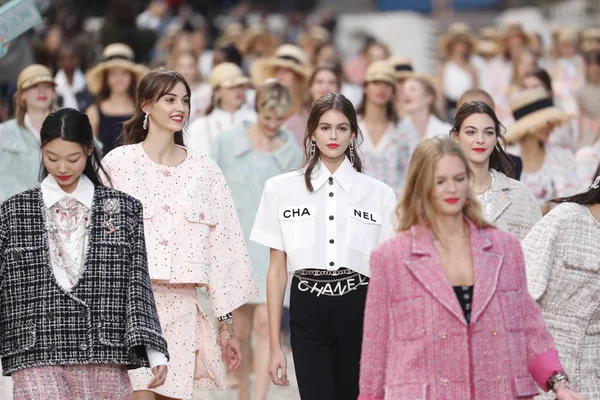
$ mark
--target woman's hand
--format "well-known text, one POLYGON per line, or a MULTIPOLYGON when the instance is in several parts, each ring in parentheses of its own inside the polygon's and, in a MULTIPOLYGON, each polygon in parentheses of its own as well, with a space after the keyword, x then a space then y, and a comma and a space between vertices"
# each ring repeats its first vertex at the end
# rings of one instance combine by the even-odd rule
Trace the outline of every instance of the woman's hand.
POLYGON ((168 370, 168 369, 167 365, 160 365, 153 368, 151 372, 155 375, 154 376, 150 382, 149 381, 148 388, 150 389, 157 388, 163 385, 165 382, 168 370))
POLYGON ((222 360, 228 366, 227 371, 236 371, 240 366, 242 361, 241 348, 241 343, 238 339, 234 338, 228 338, 226 332, 220 332, 220 340, 222 355, 222 360))
POLYGON ((556 392, 556 396, 557 400, 586 400, 588 399, 584 396, 570 389, 558 389, 556 392))
POLYGON ((286 386, 290 384, 287 378, 287 360, 285 354, 281 348, 277 349, 276 351, 271 350, 270 355, 268 372, 272 382, 276 385, 281 386, 286 386), (281 377, 279 373, 279 372, 281 372, 281 377))

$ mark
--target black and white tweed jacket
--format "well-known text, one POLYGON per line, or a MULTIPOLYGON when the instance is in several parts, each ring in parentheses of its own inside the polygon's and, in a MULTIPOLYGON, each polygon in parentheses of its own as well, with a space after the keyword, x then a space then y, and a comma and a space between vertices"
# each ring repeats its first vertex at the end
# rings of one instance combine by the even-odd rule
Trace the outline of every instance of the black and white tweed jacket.
POLYGON ((0 206, 0 354, 4 376, 20 369, 46 365, 91 364, 122 364, 131 369, 149 365, 144 345, 168 355, 166 342, 162 334, 148 272, 141 202, 126 194, 106 187, 96 187, 93 200, 86 258, 80 279, 68 293, 55 280, 50 259, 45 207, 40 186, 11 197, 0 206))

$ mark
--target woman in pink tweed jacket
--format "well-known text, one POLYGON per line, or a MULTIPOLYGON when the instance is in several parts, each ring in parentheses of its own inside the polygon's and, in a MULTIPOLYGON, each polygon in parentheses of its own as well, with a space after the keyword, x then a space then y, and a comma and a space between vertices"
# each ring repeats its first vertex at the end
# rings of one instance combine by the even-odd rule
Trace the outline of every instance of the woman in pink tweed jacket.
POLYGON ((371 280, 366 305, 360 379, 360 400, 480 400, 532 399, 538 392, 538 385, 545 390, 554 389, 559 400, 578 400, 584 397, 568 389, 555 346, 538 307, 528 293, 522 252, 517 237, 493 227, 484 220, 480 206, 470 186, 471 172, 466 158, 458 145, 446 137, 424 140, 415 150, 409 168, 404 195, 398 207, 399 234, 376 248, 371 255, 371 280))

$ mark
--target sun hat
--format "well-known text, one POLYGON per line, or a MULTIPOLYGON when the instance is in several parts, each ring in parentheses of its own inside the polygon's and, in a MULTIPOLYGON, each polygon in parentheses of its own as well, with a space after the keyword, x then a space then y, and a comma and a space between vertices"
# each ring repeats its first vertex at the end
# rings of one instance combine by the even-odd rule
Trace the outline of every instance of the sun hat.
POLYGON ((241 52, 246 54, 254 47, 257 42, 261 40, 265 42, 268 48, 269 55, 272 54, 276 46, 277 42, 277 38, 271 33, 268 30, 263 24, 254 24, 247 29, 244 35, 240 48, 241 52))
POLYGON ((556 32, 555 41, 556 44, 568 43, 572 43, 577 44, 579 40, 579 33, 576 29, 570 28, 564 27, 566 28, 562 28, 556 32))
POLYGON ((277 67, 287 68, 293 71, 305 81, 310 78, 312 71, 307 55, 302 49, 297 46, 289 44, 285 44, 278 47, 273 57, 258 59, 252 64, 251 71, 252 79, 257 85, 274 76, 277 67))
POLYGON ((104 49, 101 61, 86 73, 87 86, 90 92, 94 95, 99 94, 103 87, 104 83, 104 75, 107 70, 111 68, 122 68, 131 72, 136 78, 138 83, 149 70, 145 66, 134 63, 134 51, 128 46, 121 43, 115 43, 109 45, 104 49))
POLYGON ((385 82, 395 86, 397 82, 396 75, 395 71, 391 64, 386 60, 380 60, 372 63, 366 70, 364 80, 364 84, 371 82, 385 82))
POLYGON ((209 77, 209 83, 212 89, 220 88, 230 88, 240 86, 249 83, 249 79, 244 74, 241 68, 234 63, 226 62, 216 65, 213 69, 209 77))
POLYGON ((55 87, 56 85, 51 72, 46 66, 38 64, 34 64, 29 66, 22 70, 18 77, 17 82, 17 91, 23 91, 43 82, 47 82, 53 84, 55 87))
POLYGON ((409 58, 400 56, 393 56, 388 58, 388 62, 392 67, 394 71, 397 80, 403 79, 407 79, 414 71, 414 69, 411 61, 409 58))
POLYGON ((474 53, 481 56, 486 57, 492 57, 496 55, 500 54, 500 47, 496 41, 490 40, 478 40, 475 45, 474 53))
POLYGON ((566 113, 559 108, 553 105, 553 101, 545 89, 541 88, 534 88, 525 91, 514 97, 510 102, 511 111, 516 121, 507 131, 505 135, 507 142, 511 144, 517 142, 525 136, 529 134, 533 134, 549 125, 557 126, 563 123, 569 119, 566 113))
POLYGON ((496 41, 500 39, 501 35, 497 27, 491 26, 484 26, 486 27, 482 27, 479 31, 479 38, 482 40, 496 41))
POLYGON ((440 50, 445 56, 449 55, 452 47, 456 42, 463 41, 467 43, 472 49, 475 43, 475 39, 470 27, 468 24, 461 22, 455 22, 450 25, 446 33, 441 36, 438 42, 438 46, 440 50))

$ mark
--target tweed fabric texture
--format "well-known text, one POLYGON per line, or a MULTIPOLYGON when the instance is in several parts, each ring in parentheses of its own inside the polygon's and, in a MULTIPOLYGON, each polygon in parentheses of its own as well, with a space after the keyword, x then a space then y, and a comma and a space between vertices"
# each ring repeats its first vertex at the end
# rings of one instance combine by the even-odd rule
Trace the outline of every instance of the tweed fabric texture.
POLYGON ((545 382, 553 373, 539 366, 538 358, 557 360, 553 340, 542 318, 541 311, 527 291, 524 263, 519 241, 514 235, 495 228, 480 229, 467 219, 469 224, 474 273, 474 292, 470 324, 466 323, 461 307, 440 262, 429 231, 423 227, 415 227, 385 242, 373 251, 371 258, 371 278, 366 305, 360 383, 360 399, 462 399, 531 399, 540 391, 534 381, 545 382))
POLYGON ((17 371, 12 376, 14 383, 13 398, 19 400, 36 400, 49 399, 72 400, 133 400, 133 392, 125 366, 93 365, 69 365, 67 366, 46 366, 29 368, 17 371))
POLYGON ((40 186, 12 197, 0 206, 0 343, 3 373, 9 375, 16 370, 45 365, 96 364, 122 364, 131 369, 149 365, 144 345, 168 355, 166 342, 163 338, 148 274, 141 203, 128 195, 105 187, 95 187, 89 231, 89 241, 83 271, 78 281, 68 293, 56 281, 51 266, 45 207, 40 186))
MULTIPOLYGON (((529 291, 541 307, 545 319, 553 336, 566 372, 572 384, 589 399, 600 399, 600 229, 600 222, 592 215, 587 207, 573 203, 565 203, 559 205, 544 217, 532 230, 523 242, 528 279, 529 291)), ((553 399, 552 395, 540 398, 553 399)))

